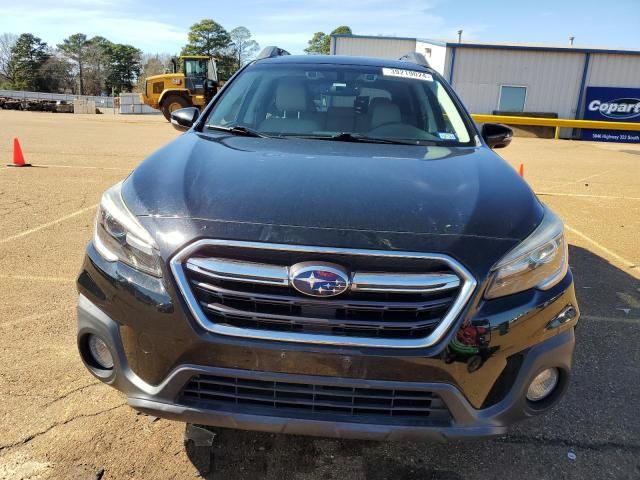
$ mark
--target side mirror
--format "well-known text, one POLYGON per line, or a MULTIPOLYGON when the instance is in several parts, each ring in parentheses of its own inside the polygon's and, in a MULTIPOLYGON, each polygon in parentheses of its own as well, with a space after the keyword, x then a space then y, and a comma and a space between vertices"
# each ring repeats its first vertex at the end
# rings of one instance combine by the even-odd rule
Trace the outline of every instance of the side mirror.
POLYGON ((171 112, 170 121, 173 127, 178 130, 185 131, 192 127, 198 118, 200 114, 199 108, 195 107, 185 107, 171 112))
POLYGON ((500 124, 486 123, 483 124, 481 133, 484 140, 490 148, 494 149, 507 147, 511 142, 513 135, 513 131, 510 127, 500 124))

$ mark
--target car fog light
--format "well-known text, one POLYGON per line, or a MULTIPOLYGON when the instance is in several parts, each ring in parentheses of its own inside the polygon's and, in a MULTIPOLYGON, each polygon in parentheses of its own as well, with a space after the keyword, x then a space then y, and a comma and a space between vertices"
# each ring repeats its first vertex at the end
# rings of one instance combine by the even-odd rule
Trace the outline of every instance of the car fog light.
POLYGON ((558 383, 559 377, 559 373, 557 368, 549 368, 538 374, 531 383, 528 389, 526 396, 527 399, 532 402, 538 402, 548 397, 554 390, 558 383))
POLYGON ((91 355, 98 366, 103 369, 108 370, 112 369, 114 365, 111 353, 105 341, 104 341, 99 337, 95 335, 90 335, 88 341, 89 350, 91 355))
POLYGON ((575 319, 578 315, 576 308, 572 305, 568 305, 553 319, 547 324, 546 329, 551 329, 556 328, 571 320, 575 319))

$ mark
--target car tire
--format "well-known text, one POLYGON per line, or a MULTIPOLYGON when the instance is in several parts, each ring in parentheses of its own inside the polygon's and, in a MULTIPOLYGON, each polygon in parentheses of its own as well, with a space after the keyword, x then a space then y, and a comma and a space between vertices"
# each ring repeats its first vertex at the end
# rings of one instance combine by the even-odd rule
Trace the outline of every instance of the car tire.
POLYGON ((164 99, 161 106, 161 110, 163 114, 167 121, 170 121, 170 117, 172 112, 181 108, 192 106, 191 102, 183 96, 179 95, 170 95, 164 99))

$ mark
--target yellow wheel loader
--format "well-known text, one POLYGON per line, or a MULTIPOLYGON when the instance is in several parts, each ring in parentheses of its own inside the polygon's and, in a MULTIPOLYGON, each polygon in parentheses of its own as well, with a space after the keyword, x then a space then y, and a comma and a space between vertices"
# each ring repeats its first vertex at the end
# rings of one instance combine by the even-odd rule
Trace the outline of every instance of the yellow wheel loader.
POLYGON ((196 106, 202 109, 216 93, 218 88, 218 78, 216 62, 214 58, 193 55, 193 56, 180 56, 184 68, 182 73, 178 71, 178 62, 174 59, 172 60, 173 68, 173 73, 162 74, 149 77, 146 80, 144 92, 140 94, 141 102, 153 108, 161 110, 168 122, 172 111, 189 106, 196 106))

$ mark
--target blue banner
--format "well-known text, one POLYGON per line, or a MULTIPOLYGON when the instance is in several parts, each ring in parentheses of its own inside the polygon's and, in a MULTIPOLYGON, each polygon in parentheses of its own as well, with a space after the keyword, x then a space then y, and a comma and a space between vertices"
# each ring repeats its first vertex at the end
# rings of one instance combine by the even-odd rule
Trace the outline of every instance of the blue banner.
MULTIPOLYGON (((621 122, 640 122, 640 88, 587 87, 584 114, 584 120, 590 120, 621 122)), ((583 129, 581 139, 586 140, 631 143, 640 143, 640 131, 595 130, 583 129)))

